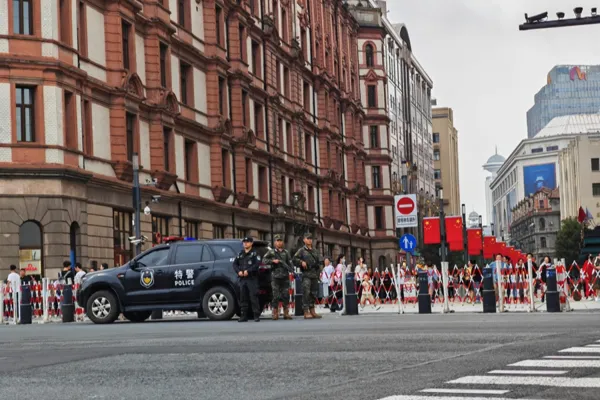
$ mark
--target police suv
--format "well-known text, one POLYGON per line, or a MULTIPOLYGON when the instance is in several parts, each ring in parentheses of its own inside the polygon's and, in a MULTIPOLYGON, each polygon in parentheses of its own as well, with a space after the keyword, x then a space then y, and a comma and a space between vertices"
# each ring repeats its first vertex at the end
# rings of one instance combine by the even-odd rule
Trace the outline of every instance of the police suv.
MULTIPOLYGON (((95 324, 113 323, 121 313, 131 322, 143 322, 156 310, 197 311, 200 318, 207 317, 212 320, 227 320, 239 313, 239 285, 238 278, 233 269, 233 260, 243 248, 241 240, 234 239, 187 241, 175 239, 165 244, 161 244, 146 251, 124 265, 116 268, 89 273, 83 279, 77 294, 78 304, 84 308, 87 315, 95 324)), ((262 308, 271 301, 270 272, 267 266, 261 265, 259 276, 260 284, 259 300, 262 308)), ((261 259, 269 249, 269 243, 262 241, 254 241, 253 246, 261 259)))

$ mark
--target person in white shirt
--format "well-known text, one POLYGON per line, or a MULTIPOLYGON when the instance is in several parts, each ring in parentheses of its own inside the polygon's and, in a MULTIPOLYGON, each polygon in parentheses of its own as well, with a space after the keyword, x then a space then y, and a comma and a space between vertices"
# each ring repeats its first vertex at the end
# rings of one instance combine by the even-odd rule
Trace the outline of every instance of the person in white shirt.
POLYGON ((76 274, 74 280, 75 285, 79 285, 82 283, 82 279, 86 274, 81 265, 81 263, 77 262, 75 268, 76 274))
POLYGON ((21 288, 21 279, 19 273, 17 272, 17 268, 15 265, 11 265, 10 268, 10 273, 8 276, 7 280, 13 292, 20 292, 21 288))
POLYGON ((367 265, 364 263, 364 259, 361 257, 359 257, 355 270, 355 274, 356 280, 362 282, 363 277, 364 275, 367 271, 367 265))
POLYGON ((330 304, 332 300, 330 292, 330 285, 334 275, 335 269, 331 263, 330 259, 326 256, 324 259, 324 268, 321 274, 321 280, 323 287, 323 295, 327 300, 325 306, 328 309, 330 304))

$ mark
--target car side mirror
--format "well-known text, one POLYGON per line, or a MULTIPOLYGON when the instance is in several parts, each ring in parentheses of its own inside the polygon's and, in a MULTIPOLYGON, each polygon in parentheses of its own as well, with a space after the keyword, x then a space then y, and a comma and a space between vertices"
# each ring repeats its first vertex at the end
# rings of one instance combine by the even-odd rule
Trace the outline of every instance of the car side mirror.
POLYGON ((136 260, 131 260, 130 263, 130 267, 132 270, 136 270, 138 268, 138 264, 136 260))

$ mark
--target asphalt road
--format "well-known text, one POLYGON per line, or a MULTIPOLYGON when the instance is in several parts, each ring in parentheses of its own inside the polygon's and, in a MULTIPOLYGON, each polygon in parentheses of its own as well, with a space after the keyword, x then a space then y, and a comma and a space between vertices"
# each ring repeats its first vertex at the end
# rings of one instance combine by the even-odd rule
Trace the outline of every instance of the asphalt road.
MULTIPOLYGON (((501 389, 510 391, 502 398, 569 399, 599 399, 600 388, 570 387, 553 387, 537 383, 521 385, 510 381, 513 377, 498 376, 499 384, 471 384, 470 376, 483 376, 490 370, 507 369, 508 364, 558 355, 559 351, 574 346, 586 346, 600 340, 600 313, 529 314, 505 314, 398 315, 387 314, 346 317, 327 314, 322 320, 264 321, 242 324, 232 321, 219 323, 199 320, 150 322, 139 324, 121 322, 102 327, 90 323, 17 326, 0 326, 0 399, 244 399, 345 399, 376 400, 391 396, 429 396, 433 399, 451 398, 421 393, 423 389, 501 389), (461 384, 445 383, 457 379, 467 380, 461 384)), ((600 368, 575 368, 567 368, 566 379, 586 377, 600 383, 600 368)), ((397 397, 401 400, 420 397, 397 397)), ((454 398, 471 398, 464 394, 454 398)), ((575 385, 584 385, 575 379, 575 385)))

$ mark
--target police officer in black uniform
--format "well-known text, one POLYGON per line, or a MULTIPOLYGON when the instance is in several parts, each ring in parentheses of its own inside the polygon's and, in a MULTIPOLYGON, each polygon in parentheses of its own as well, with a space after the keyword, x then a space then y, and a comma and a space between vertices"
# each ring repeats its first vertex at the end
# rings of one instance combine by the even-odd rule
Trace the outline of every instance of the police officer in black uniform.
POLYGON ((242 240, 244 249, 238 255, 234 260, 233 267, 240 280, 240 300, 241 316, 238 322, 248 322, 248 311, 249 301, 251 304, 255 322, 259 322, 261 313, 258 297, 259 285, 258 279, 260 258, 253 248, 253 237, 247 237, 242 240))

